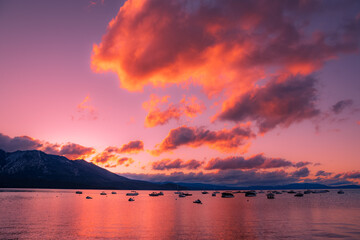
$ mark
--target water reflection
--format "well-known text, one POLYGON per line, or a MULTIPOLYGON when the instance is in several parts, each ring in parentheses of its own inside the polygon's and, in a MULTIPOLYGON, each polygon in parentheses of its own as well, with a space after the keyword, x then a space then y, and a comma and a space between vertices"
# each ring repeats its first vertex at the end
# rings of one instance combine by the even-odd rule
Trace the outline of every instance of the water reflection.
POLYGON ((360 192, 356 190, 350 190, 340 196, 333 192, 325 194, 314 194, 307 195, 302 198, 295 198, 289 194, 278 195, 275 199, 269 201, 263 193, 254 198, 245 198, 243 194, 236 194, 235 198, 223 199, 219 196, 203 195, 199 192, 193 192, 193 197, 179 198, 172 191, 164 192, 165 196, 153 197, 148 197, 149 191, 139 191, 139 196, 134 196, 135 202, 129 202, 125 191, 119 191, 114 195, 107 191, 108 195, 102 196, 99 190, 83 190, 83 194, 77 194, 72 190, 49 190, 47 191, 8 192, 0 192, 0 239, 92 239, 96 238, 123 239, 268 239, 284 238, 291 239, 306 238, 319 239, 332 237, 336 238, 351 239, 360 238, 360 192), (192 203, 197 198, 202 200, 202 205, 192 203), (85 199, 89 195, 94 199, 85 199))

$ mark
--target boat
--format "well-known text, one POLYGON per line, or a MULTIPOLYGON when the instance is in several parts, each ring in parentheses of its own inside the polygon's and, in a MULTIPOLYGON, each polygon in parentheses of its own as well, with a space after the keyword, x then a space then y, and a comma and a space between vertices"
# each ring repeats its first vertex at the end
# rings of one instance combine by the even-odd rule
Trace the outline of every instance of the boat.
POLYGON ((181 194, 183 192, 177 191, 175 192, 173 193, 175 194, 181 194))
POLYGON ((101 195, 107 195, 104 191, 99 194, 101 195))
POLYGON ((136 201, 132 198, 129 198, 128 201, 136 201))
POLYGON ((275 195, 271 192, 266 194, 268 200, 269 199, 274 199, 275 197, 275 195))
POLYGON ((303 192, 305 193, 303 194, 309 194, 313 192, 311 190, 307 190, 303 192))
POLYGON ((158 194, 159 196, 163 196, 164 195, 163 192, 159 192, 158 194))
POLYGON ((344 191, 342 190, 340 190, 336 193, 340 194, 344 194, 344 191))
POLYGON ((216 196, 216 193, 214 192, 213 191, 212 196, 216 196))
POLYGON ((193 194, 189 193, 185 192, 187 193, 181 193, 184 194, 186 196, 193 196, 191 195, 193 194))
POLYGON ((159 196, 159 194, 155 192, 153 192, 148 195, 150 196, 159 196))
POLYGON ((183 193, 181 193, 180 192, 179 197, 185 197, 187 196, 183 193))
POLYGON ((208 192, 207 191, 203 191, 200 193, 204 194, 208 194, 208 192))
POLYGON ((216 194, 221 193, 218 191, 213 192, 216 194))
POLYGON ((234 198, 234 195, 232 193, 228 192, 223 192, 221 197, 224 198, 234 198))
POLYGON ((198 200, 193 201, 193 203, 202 204, 201 200, 197 199, 198 200))
POLYGON ((293 194, 297 192, 294 191, 292 190, 287 192, 290 194, 293 194))
POLYGON ((304 194, 300 192, 297 193, 293 196, 298 197, 303 197, 304 194))
POLYGON ((282 192, 278 191, 274 191, 271 193, 278 194, 282 194, 282 192))
POLYGON ((256 192, 251 191, 247 191, 246 193, 245 191, 245 197, 256 197, 256 192))
POLYGON ((92 197, 88 196, 87 195, 86 199, 92 199, 92 197))
POLYGON ((82 191, 77 191, 74 193, 78 194, 82 194, 82 191))
POLYGON ((131 193, 126 193, 126 196, 135 196, 139 195, 138 192, 134 191, 129 192, 131 193))
POLYGON ((115 192, 111 192, 111 194, 118 194, 115 192))

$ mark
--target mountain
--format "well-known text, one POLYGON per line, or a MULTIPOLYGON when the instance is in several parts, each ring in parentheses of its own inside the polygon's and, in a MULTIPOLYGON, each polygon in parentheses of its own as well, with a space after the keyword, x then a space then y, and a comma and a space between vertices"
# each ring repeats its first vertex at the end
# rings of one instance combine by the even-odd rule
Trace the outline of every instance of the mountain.
POLYGON ((27 151, 18 151, 10 153, 0 150, 0 187, 11 188, 62 188, 85 189, 152 189, 157 190, 176 189, 176 185, 162 184, 157 184, 144 181, 133 180, 120 176, 86 161, 82 160, 70 160, 62 156, 50 155, 40 151, 35 150, 27 151))

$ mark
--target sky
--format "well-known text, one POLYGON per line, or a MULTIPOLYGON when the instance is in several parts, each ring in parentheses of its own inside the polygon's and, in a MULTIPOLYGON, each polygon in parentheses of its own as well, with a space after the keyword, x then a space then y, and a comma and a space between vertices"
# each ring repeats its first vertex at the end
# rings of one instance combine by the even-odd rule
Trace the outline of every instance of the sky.
POLYGON ((40 150, 50 154, 62 155, 72 160, 84 159, 108 170, 130 178, 159 182, 197 182, 231 186, 270 185, 300 182, 314 182, 326 184, 360 184, 360 54, 360 2, 349 0, 238 1, 142 0, 115 1, 109 0, 57 1, 35 0, 0 0, 0 149, 10 152, 21 150, 40 150))

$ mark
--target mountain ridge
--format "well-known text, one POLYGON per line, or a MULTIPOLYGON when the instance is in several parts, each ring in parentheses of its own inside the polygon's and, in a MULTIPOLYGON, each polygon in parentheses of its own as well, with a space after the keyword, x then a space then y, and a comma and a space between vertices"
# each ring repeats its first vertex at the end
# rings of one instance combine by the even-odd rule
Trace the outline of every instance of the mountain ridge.
POLYGON ((70 160, 62 156, 47 154, 37 150, 19 151, 8 153, 0 149, 0 187, 9 188, 65 188, 76 189, 80 188, 87 189, 157 189, 164 190, 172 188, 171 185, 163 184, 159 184, 137 180, 132 180, 118 175, 89 162, 82 160, 70 160))

